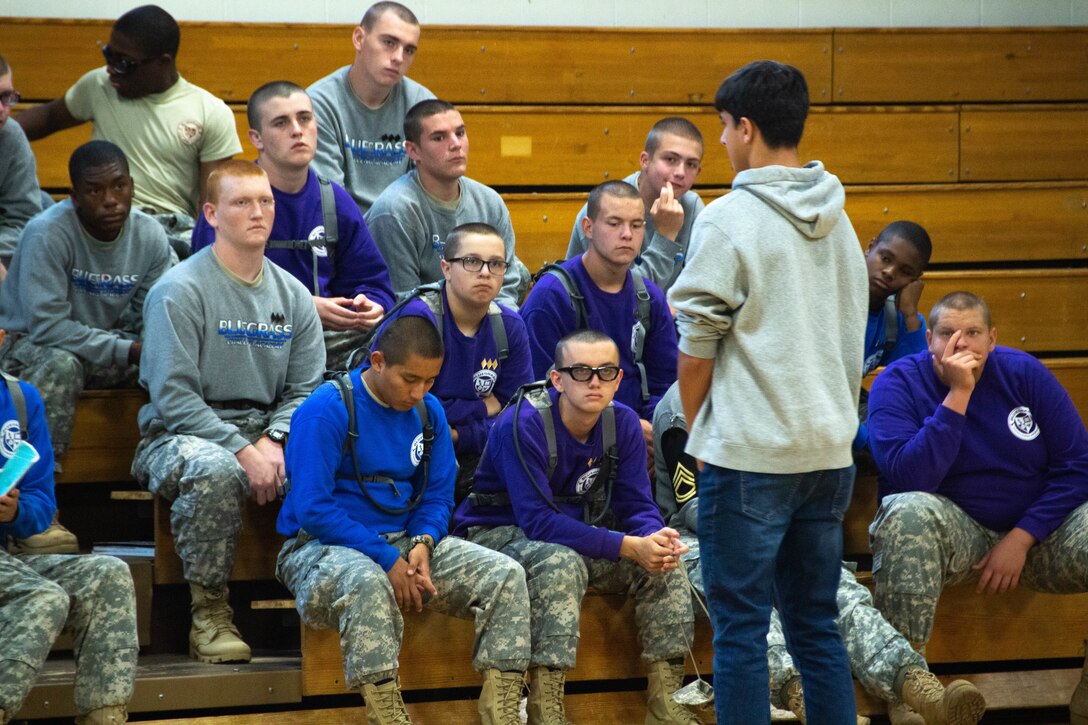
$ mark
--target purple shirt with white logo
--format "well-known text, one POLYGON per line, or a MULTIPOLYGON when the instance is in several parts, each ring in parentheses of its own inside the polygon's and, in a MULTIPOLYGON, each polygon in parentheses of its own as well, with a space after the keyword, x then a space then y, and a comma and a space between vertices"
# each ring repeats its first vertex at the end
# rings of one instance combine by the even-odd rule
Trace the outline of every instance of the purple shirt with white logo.
POLYGON ((935 375, 929 350, 903 358, 889 366, 874 382, 869 403, 870 447, 880 471, 879 496, 909 491, 926 491, 946 496, 984 526, 998 532, 1020 527, 1041 541, 1054 531, 1075 508, 1088 501, 1088 432, 1067 392, 1044 365, 1027 353, 999 346, 990 354, 963 416, 941 405, 949 390, 935 375))

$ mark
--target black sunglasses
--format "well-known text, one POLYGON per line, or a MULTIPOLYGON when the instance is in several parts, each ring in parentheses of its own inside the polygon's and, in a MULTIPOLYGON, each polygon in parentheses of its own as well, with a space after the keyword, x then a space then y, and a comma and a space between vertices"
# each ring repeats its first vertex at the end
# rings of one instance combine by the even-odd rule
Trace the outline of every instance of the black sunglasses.
POLYGON ((119 75, 124 75, 129 73, 144 64, 154 59, 153 57, 137 60, 121 56, 115 53, 108 44, 102 46, 101 51, 108 67, 113 69, 119 75))

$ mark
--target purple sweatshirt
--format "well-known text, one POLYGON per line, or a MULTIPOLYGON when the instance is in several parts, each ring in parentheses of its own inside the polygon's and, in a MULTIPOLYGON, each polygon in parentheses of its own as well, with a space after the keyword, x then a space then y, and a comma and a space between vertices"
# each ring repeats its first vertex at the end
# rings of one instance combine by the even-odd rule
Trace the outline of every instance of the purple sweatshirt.
MULTIPOLYGON (((638 320, 637 305, 632 278, 629 271, 622 291, 615 293, 604 293, 590 278, 580 255, 560 265, 567 269, 585 298, 587 326, 611 337, 618 344, 623 375, 615 400, 635 410, 642 419, 651 420, 657 403, 677 377, 677 339, 675 326, 663 293, 651 280, 645 280, 650 299, 650 326, 644 347, 643 362, 647 372, 650 401, 642 402, 640 378, 631 353, 632 330, 638 320)), ((575 331, 576 314, 560 280, 553 275, 544 275, 534 286, 520 312, 529 331, 534 375, 539 379, 543 379, 553 362, 556 343, 567 334, 575 331)))
MULTIPOLYGON (((442 291, 444 360, 441 371, 430 392, 440 400, 446 412, 449 425, 457 430, 458 438, 455 448, 460 454, 480 454, 496 417, 487 417, 486 407, 482 399, 493 393, 501 405, 505 405, 518 387, 533 380, 525 324, 517 313, 500 304, 509 351, 506 360, 499 362, 490 318, 484 318, 474 337, 465 336, 455 324, 444 286, 442 291)), ((410 315, 425 317, 436 325, 435 316, 423 300, 417 298, 406 305, 395 317, 410 315)))
POLYGON ((999 346, 990 354, 963 416, 941 405, 949 389, 937 379, 929 350, 902 359, 889 366, 874 382, 869 403, 870 448, 880 471, 879 496, 908 491, 933 492, 949 498, 985 527, 1003 532, 1018 526, 1042 541, 1059 526, 1072 511, 1088 500, 1088 433, 1067 392, 1045 366, 1027 353, 999 346))
MULTIPOLYGON (((334 251, 335 269, 327 256, 318 255, 319 297, 352 297, 362 293, 388 310, 395 302, 388 269, 353 199, 341 186, 333 183, 338 225, 338 241, 334 251)), ((275 216, 270 240, 306 240, 324 232, 319 186, 316 174, 310 169, 306 184, 300 192, 291 194, 272 187, 275 204, 275 216)), ((314 253, 307 249, 277 249, 267 248, 264 255, 290 273, 314 295, 314 253)), ((201 213, 192 232, 192 250, 194 254, 215 241, 215 231, 201 213)))
POLYGON ((547 478, 548 451, 541 415, 527 400, 521 405, 518 426, 519 444, 528 467, 541 489, 528 477, 518 458, 513 442, 514 405, 502 412, 491 432, 475 478, 474 491, 482 493, 508 492, 512 506, 473 506, 470 499, 463 500, 454 513, 454 534, 464 536, 469 527, 517 524, 530 539, 565 545, 588 557, 618 561, 623 535, 646 536, 662 528, 664 523, 653 497, 645 463, 646 449, 638 416, 629 407, 615 403, 616 441, 619 465, 611 498, 611 509, 622 532, 584 523, 583 505, 575 503, 559 503, 560 513, 548 505, 553 496, 573 496, 585 491, 594 482, 603 460, 602 426, 599 420, 585 443, 573 438, 561 420, 558 403, 559 393, 553 389, 549 391, 553 406, 543 414, 551 415, 554 423, 558 461, 551 478, 547 478))

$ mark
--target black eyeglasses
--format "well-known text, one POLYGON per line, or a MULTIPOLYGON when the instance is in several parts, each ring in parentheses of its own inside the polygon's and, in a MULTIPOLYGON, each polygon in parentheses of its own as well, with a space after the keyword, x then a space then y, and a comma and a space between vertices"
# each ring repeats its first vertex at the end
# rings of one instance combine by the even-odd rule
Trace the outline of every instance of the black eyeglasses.
POLYGON ((20 102, 21 98, 20 92, 12 91, 0 93, 0 105, 9 108, 20 102))
POLYGON ((556 368, 558 372, 569 374, 573 380, 580 382, 589 382, 595 374, 603 382, 610 382, 614 380, 619 376, 620 369, 617 365, 608 365, 597 367, 592 367, 584 365, 575 365, 560 368, 556 368))
POLYGON ((119 75, 124 75, 132 71, 141 65, 155 59, 153 58, 146 58, 137 60, 118 55, 107 45, 102 46, 101 51, 108 67, 113 69, 119 75))
POLYGON ((466 271, 472 273, 479 272, 486 263, 489 270, 492 274, 503 275, 509 266, 508 262, 500 259, 492 260, 484 260, 477 257, 469 256, 464 256, 446 260, 451 263, 459 262, 466 271))

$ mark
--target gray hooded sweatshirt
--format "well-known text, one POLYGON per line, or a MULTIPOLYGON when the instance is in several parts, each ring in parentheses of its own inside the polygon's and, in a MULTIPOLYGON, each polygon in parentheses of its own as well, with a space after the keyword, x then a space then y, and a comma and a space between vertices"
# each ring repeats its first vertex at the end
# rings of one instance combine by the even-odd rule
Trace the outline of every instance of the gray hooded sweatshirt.
POLYGON ((731 193, 709 204, 695 223, 687 264, 669 293, 670 303, 676 308, 681 351, 692 357, 715 360, 711 387, 695 421, 686 451, 699 459, 736 470, 784 475, 851 466, 851 443, 857 430, 857 406, 868 299, 867 273, 862 250, 844 209, 845 193, 840 181, 817 161, 800 168, 769 166, 743 171, 735 176, 731 193))

